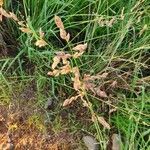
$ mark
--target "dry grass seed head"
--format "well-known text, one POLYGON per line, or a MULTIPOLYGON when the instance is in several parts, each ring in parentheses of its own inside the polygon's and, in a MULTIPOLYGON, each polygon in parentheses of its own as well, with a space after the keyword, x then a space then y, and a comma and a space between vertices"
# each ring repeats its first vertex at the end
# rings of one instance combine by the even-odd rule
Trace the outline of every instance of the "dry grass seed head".
POLYGON ((96 94, 97 95, 102 98, 107 98, 108 97, 106 93, 106 92, 101 90, 100 87, 96 87, 95 89, 94 87, 94 90, 96 94))
POLYGON ((53 59, 52 69, 55 69, 62 59, 62 61, 64 65, 68 65, 71 63, 67 60, 72 56, 69 54, 65 54, 65 53, 60 51, 60 52, 57 53, 57 54, 53 59))
POLYGON ((56 55, 53 59, 52 69, 55 69, 60 62, 61 60, 61 58, 57 56, 56 55))
MULTIPOLYGON (((53 69, 52 76, 59 76, 60 74, 60 70, 55 69, 54 71, 53 69)), ((50 72, 49 73, 50 75, 50 72)))
POLYGON ((29 29, 31 28, 25 27, 20 27, 19 29, 24 33, 31 33, 33 32, 29 29))
POLYGON ((105 73, 94 75, 96 76, 90 76, 90 79, 93 80, 99 79, 103 79, 107 78, 108 74, 107 72, 103 72, 105 73))
POLYGON ((55 21, 56 26, 59 28, 60 32, 60 37, 68 42, 70 39, 70 34, 66 32, 66 29, 65 31, 64 25, 60 17, 55 15, 54 19, 55 21))
POLYGON ((94 93, 95 93, 94 89, 96 85, 93 83, 93 80, 91 80, 91 76, 86 74, 84 74, 83 81, 83 86, 85 90, 90 90, 94 93))
POLYGON ((36 41, 35 44, 36 46, 40 47, 40 48, 45 46, 48 45, 47 42, 42 39, 40 39, 36 41))
POLYGON ((19 26, 20 25, 22 27, 26 27, 25 22, 23 21, 19 21, 17 22, 19 26))
POLYGON ((109 124, 105 121, 104 117, 100 117, 98 116, 97 118, 100 124, 104 125, 102 126, 108 129, 110 129, 111 128, 109 124))
POLYGON ((6 18, 10 18, 10 14, 5 11, 1 6, 0 9, 1 20, 2 22, 2 16, 5 16, 6 18))
POLYGON ((7 13, 6 10, 1 7, 0 8, 1 22, 2 20, 2 16, 5 16, 6 18, 10 18, 17 22, 19 22, 19 20, 15 14, 11 12, 7 13))
POLYGON ((3 4, 3 0, 0 0, 0 6, 4 5, 3 4))
POLYGON ((115 22, 115 17, 114 17, 109 21, 108 22, 107 26, 110 27, 112 27, 115 22))
POLYGON ((63 76, 63 74, 67 74, 71 72, 72 70, 70 65, 68 64, 66 65, 61 67, 60 69, 62 70, 60 72, 63 76))
POLYGON ((78 96, 74 96, 68 99, 66 99, 63 103, 63 105, 64 107, 70 105, 73 101, 77 100, 77 98, 81 95, 76 95, 78 96))
POLYGON ((41 28, 39 30, 39 34, 41 39, 44 38, 44 34, 45 35, 41 28))
POLYGON ((73 46, 73 50, 81 52, 85 51, 87 48, 87 43, 83 44, 80 44, 74 47, 73 46))
POLYGON ((98 20, 98 23, 100 27, 103 27, 104 25, 104 19, 102 15, 98 20))
POLYGON ((73 82, 74 80, 73 86, 76 91, 80 90, 81 88, 82 83, 81 83, 80 79, 80 75, 79 68, 78 67, 74 67, 72 70, 72 72, 74 75, 73 82))
POLYGON ((74 83, 73 84, 74 89, 77 91, 81 89, 81 86, 82 84, 79 78, 80 77, 75 76, 73 79, 74 83))
POLYGON ((15 14, 11 12, 9 12, 10 16, 10 19, 11 17, 14 21, 19 22, 19 20, 15 14))
POLYGON ((56 15, 55 16, 54 18, 56 26, 61 29, 64 29, 64 26, 62 21, 60 17, 56 15))
POLYGON ((65 31, 65 30, 60 28, 60 37, 68 42, 70 39, 70 34, 65 31))
POLYGON ((76 52, 73 54, 73 58, 78 58, 83 55, 84 51, 82 52, 76 52))

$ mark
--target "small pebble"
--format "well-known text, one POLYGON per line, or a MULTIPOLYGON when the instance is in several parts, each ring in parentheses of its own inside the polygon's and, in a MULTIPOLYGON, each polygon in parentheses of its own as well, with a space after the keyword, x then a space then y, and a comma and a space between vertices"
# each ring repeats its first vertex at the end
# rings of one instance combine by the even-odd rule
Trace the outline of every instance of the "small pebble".
POLYGON ((84 136, 83 139, 84 142, 86 147, 89 149, 87 150, 99 150, 100 146, 99 148, 99 142, 97 141, 96 140, 94 137, 90 136, 84 136))

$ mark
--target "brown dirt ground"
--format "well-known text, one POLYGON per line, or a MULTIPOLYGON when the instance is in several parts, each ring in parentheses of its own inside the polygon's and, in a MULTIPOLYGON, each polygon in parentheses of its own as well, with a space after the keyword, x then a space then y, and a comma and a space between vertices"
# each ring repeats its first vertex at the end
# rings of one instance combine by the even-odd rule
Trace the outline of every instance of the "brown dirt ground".
POLYGON ((19 112, 11 114, 6 106, 0 106, 0 150, 8 150, 12 149, 19 150, 24 150, 28 149, 39 150, 70 150, 73 140, 70 134, 66 132, 62 132, 57 134, 57 135, 52 134, 48 134, 51 132, 45 133, 44 133, 35 128, 33 125, 29 126, 23 119, 21 112, 19 112))
POLYGON ((67 150, 74 149, 72 145, 74 141, 71 135, 66 131, 61 131, 57 133, 55 133, 51 130, 51 126, 45 126, 44 121, 44 115, 42 111, 37 109, 34 104, 35 104, 35 94, 32 88, 33 87, 28 87, 28 88, 19 94, 14 96, 13 97, 9 105, 0 105, 0 150, 25 150, 29 149, 36 150, 67 150), (31 120, 30 124, 29 119, 33 114, 38 114, 41 118, 38 124, 38 129, 36 124, 35 126, 31 120))

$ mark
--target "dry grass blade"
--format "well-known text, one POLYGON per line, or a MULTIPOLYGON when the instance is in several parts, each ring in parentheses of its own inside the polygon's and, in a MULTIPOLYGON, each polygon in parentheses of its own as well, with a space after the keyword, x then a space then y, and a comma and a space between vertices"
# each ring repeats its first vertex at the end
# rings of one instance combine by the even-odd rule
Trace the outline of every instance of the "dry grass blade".
POLYGON ((100 124, 102 124, 105 128, 110 129, 110 125, 107 123, 103 117, 99 117, 99 115, 97 118, 100 124))

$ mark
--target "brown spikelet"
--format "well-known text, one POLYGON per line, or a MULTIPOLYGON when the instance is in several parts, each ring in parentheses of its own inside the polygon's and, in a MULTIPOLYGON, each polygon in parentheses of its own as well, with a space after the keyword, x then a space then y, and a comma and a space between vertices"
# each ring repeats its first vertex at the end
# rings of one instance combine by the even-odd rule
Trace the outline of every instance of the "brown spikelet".
POLYGON ((64 29, 64 26, 62 21, 60 17, 55 15, 54 19, 55 21, 56 26, 61 29, 64 29))
POLYGON ((105 128, 110 129, 110 125, 105 121, 104 117, 100 117, 98 116, 97 118, 100 124, 102 124, 105 128))
POLYGON ((60 32, 60 36, 62 39, 67 41, 67 43, 70 39, 70 34, 66 32, 65 27, 64 29, 64 25, 60 17, 55 15, 54 20, 57 27, 59 28, 60 32))
POLYGON ((87 48, 87 43, 83 44, 80 44, 74 47, 73 46, 73 50, 81 52, 85 51, 87 48))

